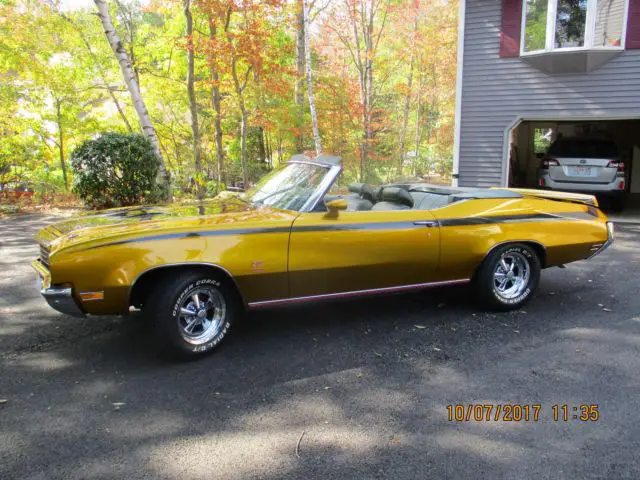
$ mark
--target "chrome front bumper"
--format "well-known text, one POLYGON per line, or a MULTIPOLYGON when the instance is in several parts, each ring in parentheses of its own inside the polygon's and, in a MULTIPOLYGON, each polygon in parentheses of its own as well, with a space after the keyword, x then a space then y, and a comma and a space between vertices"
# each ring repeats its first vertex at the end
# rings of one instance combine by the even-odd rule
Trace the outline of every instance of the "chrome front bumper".
POLYGON ((44 288, 40 290, 42 295, 50 306, 61 313, 76 317, 84 317, 85 315, 83 311, 79 308, 73 297, 72 290, 71 288, 44 288))
POLYGON ((72 289, 68 287, 64 288, 51 288, 50 283, 50 274, 47 268, 38 260, 32 262, 32 266, 38 274, 38 287, 41 294, 52 308, 64 314, 76 317, 84 317, 85 313, 79 307, 74 298, 72 289))
POLYGON ((600 245, 594 245, 591 250, 592 252, 586 259, 590 259, 606 250, 612 244, 614 240, 614 226, 613 222, 608 221, 606 224, 607 228, 608 237, 606 242, 600 245))

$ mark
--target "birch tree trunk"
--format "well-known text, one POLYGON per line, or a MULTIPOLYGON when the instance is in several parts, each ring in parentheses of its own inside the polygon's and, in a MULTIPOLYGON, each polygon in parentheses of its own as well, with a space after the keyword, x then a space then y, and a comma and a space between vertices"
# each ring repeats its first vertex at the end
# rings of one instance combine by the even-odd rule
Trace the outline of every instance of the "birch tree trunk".
POLYGON ((194 155, 194 162, 196 181, 196 195, 198 199, 203 199, 205 191, 202 184, 201 136, 199 127, 197 105, 195 93, 194 51, 193 34, 193 22, 191 10, 191 0, 183 0, 183 7, 186 24, 187 46, 188 67, 187 72, 187 88, 191 120, 194 155))
POLYGON ((295 87, 295 100, 298 110, 298 118, 296 119, 297 129, 297 134, 295 142, 297 152, 302 153, 304 149, 304 115, 305 111, 304 98, 305 68, 305 33, 306 29, 305 24, 305 0, 297 0, 298 11, 296 15, 296 68, 297 72, 295 87))
POLYGON ((237 59, 234 54, 231 63, 231 71, 241 116, 241 162, 243 177, 244 188, 247 189, 249 184, 248 181, 248 170, 246 152, 246 146, 248 122, 248 114, 245 103, 244 94, 244 89, 246 88, 251 67, 247 69, 242 85, 238 77, 237 66, 237 59))
POLYGON ((411 48, 410 65, 407 80, 407 89, 405 97, 403 112, 403 117, 399 142, 399 158, 396 172, 398 176, 402 175, 404 161, 406 157, 406 138, 412 92, 412 87, 415 58, 415 49, 416 37, 418 29, 418 16, 416 11, 411 48))
POLYGON ((303 21, 304 29, 304 45, 305 53, 306 73, 308 89, 309 105, 312 122, 312 127, 313 131, 316 154, 318 157, 322 152, 322 147, 320 134, 318 124, 317 114, 313 86, 313 76, 311 58, 309 24, 309 11, 310 7, 307 0, 303 0, 303 13, 304 17, 303 21))
POLYGON ((420 146, 422 142, 422 119, 421 115, 422 107, 422 93, 424 88, 425 82, 425 76, 422 71, 419 76, 419 85, 417 97, 416 120, 416 126, 414 143, 415 155, 413 163, 413 173, 415 176, 416 169, 416 165, 420 160, 421 157, 420 152, 420 146))
POLYGON ((165 163, 160 149, 160 145, 154 128, 140 92, 139 86, 128 55, 118 36, 117 32, 113 24, 109 10, 105 0, 93 0, 98 10, 98 15, 103 25, 105 35, 115 55, 120 67, 124 81, 131 96, 132 102, 138 116, 141 128, 145 136, 149 139, 160 162, 157 179, 159 184, 165 187, 168 195, 170 185, 165 163))
POLYGON ((247 162, 246 147, 247 139, 248 115, 246 109, 244 105, 244 99, 241 102, 241 162, 243 177, 243 187, 246 191, 249 187, 248 171, 247 162))
MULTIPOLYGON (((222 183, 226 184, 227 180, 225 170, 224 152, 222 143, 223 137, 221 118, 221 104, 220 83, 219 74, 211 52, 208 56, 210 77, 212 82, 211 93, 211 99, 214 112, 214 121, 217 167, 217 184, 219 189, 222 183)), ((217 32, 216 20, 211 13, 208 17, 209 27, 209 36, 212 46, 216 38, 217 32)))
POLYGON ((67 170, 64 155, 64 135, 62 123, 61 106, 61 100, 57 98, 55 99, 56 111, 56 117, 58 129, 58 134, 59 138, 58 142, 59 154, 60 163, 63 175, 63 179, 65 186, 65 190, 69 190, 67 170))

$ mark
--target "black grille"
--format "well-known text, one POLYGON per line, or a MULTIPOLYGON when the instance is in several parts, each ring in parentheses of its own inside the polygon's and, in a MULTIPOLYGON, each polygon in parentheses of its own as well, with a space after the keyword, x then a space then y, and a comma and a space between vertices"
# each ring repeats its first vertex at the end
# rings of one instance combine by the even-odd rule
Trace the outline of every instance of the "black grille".
POLYGON ((49 269, 49 250, 45 247, 41 245, 40 248, 40 262, 49 269))

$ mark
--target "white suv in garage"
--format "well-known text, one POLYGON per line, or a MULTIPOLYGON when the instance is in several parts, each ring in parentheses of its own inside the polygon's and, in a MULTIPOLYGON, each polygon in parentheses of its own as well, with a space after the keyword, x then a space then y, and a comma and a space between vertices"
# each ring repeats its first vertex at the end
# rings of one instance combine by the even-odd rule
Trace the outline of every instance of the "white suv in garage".
POLYGON ((545 189, 582 192, 609 197, 616 208, 621 208, 627 183, 625 165, 615 142, 608 140, 600 140, 577 138, 557 138, 541 161, 538 176, 538 186, 545 189))

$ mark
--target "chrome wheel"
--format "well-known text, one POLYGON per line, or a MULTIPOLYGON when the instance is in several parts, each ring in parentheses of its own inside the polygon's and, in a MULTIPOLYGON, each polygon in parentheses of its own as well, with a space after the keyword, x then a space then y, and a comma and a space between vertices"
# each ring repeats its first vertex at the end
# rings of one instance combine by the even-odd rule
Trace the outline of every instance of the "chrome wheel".
POLYGON ((213 339, 220 331, 224 323, 226 312, 226 304, 222 295, 216 288, 207 286, 193 289, 185 298, 180 307, 180 311, 178 317, 178 324, 180 332, 185 341, 189 343, 198 345, 206 343, 213 339))
POLYGON ((514 299, 520 296, 526 289, 528 285, 531 273, 530 263, 527 257, 521 253, 515 251, 511 251, 502 255, 494 270, 493 277, 493 287, 495 292, 501 297, 508 300, 514 299))

